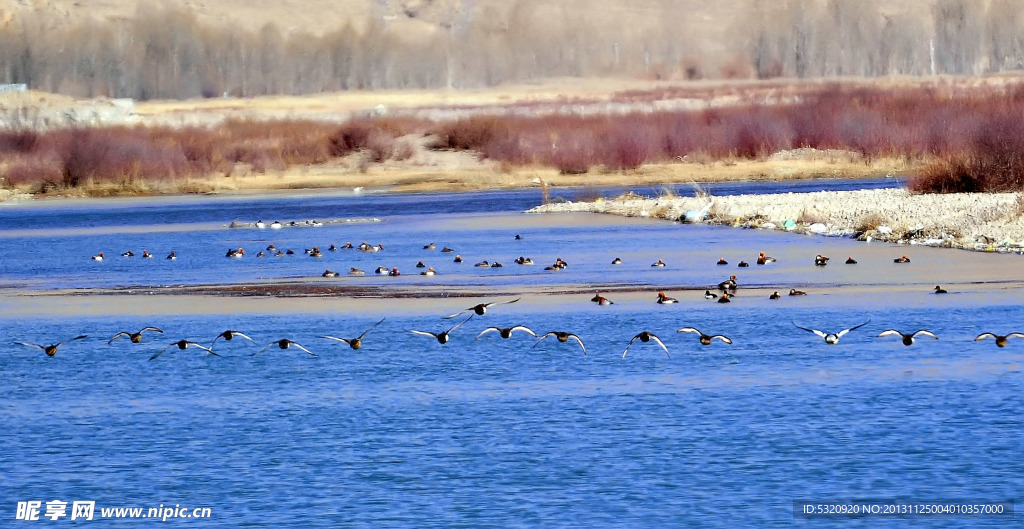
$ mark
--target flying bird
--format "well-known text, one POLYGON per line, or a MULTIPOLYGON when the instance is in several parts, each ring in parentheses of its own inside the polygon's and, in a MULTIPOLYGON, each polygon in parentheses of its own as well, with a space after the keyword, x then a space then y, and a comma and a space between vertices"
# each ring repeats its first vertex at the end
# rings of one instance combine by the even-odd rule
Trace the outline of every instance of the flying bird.
POLYGON ((543 340, 550 336, 556 337, 558 341, 563 343, 567 342, 570 338, 575 340, 580 346, 584 354, 587 355, 585 347, 581 339, 577 335, 568 332, 550 331, 542 336, 535 344, 533 347, 536 347, 543 340))
POLYGON ((147 326, 135 333, 123 331, 116 334, 108 341, 108 345, 117 339, 122 336, 126 336, 130 339, 131 343, 137 343, 141 342, 143 332, 147 331, 151 331, 163 334, 161 329, 151 326, 147 326))
POLYGON ((44 351, 47 356, 51 357, 55 356, 58 350, 58 347, 64 343, 85 338, 88 336, 86 335, 80 335, 73 338, 67 339, 52 345, 45 346, 37 344, 25 342, 13 342, 16 344, 25 346, 38 348, 44 351))
POLYGON ((519 331, 524 332, 536 337, 536 334, 530 329, 522 325, 516 325, 509 328, 489 327, 478 334, 476 340, 478 340, 485 334, 489 332, 496 332, 504 339, 508 339, 514 331, 519 331))
POLYGON ((981 334, 976 337, 974 341, 979 341, 991 337, 995 339, 995 342, 998 347, 1005 347, 1007 342, 1008 338, 1014 337, 1019 338, 1024 338, 1024 333, 1013 332, 1007 335, 997 335, 993 333, 987 332, 981 334))
POLYGON ((916 336, 921 335, 929 336, 938 340, 938 337, 930 331, 922 329, 912 333, 906 334, 894 329, 889 329, 878 334, 877 337, 881 337, 893 335, 899 335, 902 339, 902 343, 906 346, 912 345, 916 336))
POLYGON ((677 330, 677 333, 681 332, 698 334, 700 343, 703 345, 710 345, 713 339, 718 339, 727 344, 732 344, 732 340, 726 336, 718 334, 714 335, 707 335, 693 327, 685 327, 677 330))
POLYGON ((449 334, 470 320, 474 316, 470 315, 467 319, 440 333, 434 333, 427 331, 411 330, 409 331, 415 334, 434 337, 440 344, 446 344, 449 340, 449 334))
POLYGON ((824 339, 827 344, 832 345, 837 344, 840 338, 849 332, 865 325, 871 321, 868 321, 850 328, 842 330, 837 333, 828 333, 818 330, 801 327, 793 323, 798 328, 816 334, 824 339))
POLYGON ((373 325, 356 338, 350 339, 340 338, 332 336, 321 336, 324 338, 346 343, 354 350, 358 350, 362 344, 362 339, 372 330, 381 324, 387 318, 384 318, 373 325))
POLYGON ((497 302, 483 303, 473 306, 454 314, 445 317, 445 319, 450 319, 471 311, 478 315, 484 315, 486 312, 488 307, 498 304, 509 304, 517 302, 522 298, 517 298, 510 301, 497 302))
POLYGON ((220 356, 211 349, 194 342, 186 340, 180 340, 169 345, 159 352, 151 356, 149 360, 154 360, 168 350, 176 346, 180 350, 184 350, 190 347, 193 347, 201 349, 215 356, 220 356))
POLYGON ((232 341, 235 337, 239 337, 249 341, 255 344, 254 340, 248 336, 240 332, 233 330, 227 330, 217 335, 210 347, 212 349, 213 345, 215 345, 216 341, 222 338, 227 341, 232 341))
POLYGON ((305 352, 309 355, 315 357, 318 355, 310 351, 301 345, 289 339, 281 339, 270 343, 249 356, 254 356, 272 346, 277 345, 280 349, 285 350, 293 346, 305 352))
POLYGON ((663 342, 655 335, 648 331, 643 331, 632 338, 622 354, 622 358, 624 359, 629 349, 634 342, 639 339, 641 342, 646 343, 652 340, 656 342, 665 352, 666 356, 670 357, 667 349, 663 342))

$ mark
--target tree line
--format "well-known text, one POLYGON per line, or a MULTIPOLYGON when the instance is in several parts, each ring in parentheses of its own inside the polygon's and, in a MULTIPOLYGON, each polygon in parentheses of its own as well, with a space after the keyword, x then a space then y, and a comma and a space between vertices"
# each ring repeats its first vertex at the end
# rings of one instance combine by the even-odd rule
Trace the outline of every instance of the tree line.
POLYGON ((700 35, 680 30, 680 21, 687 16, 682 0, 661 0, 661 12, 644 27, 610 27, 541 0, 516 0, 500 8, 475 9, 472 0, 462 0, 460 11, 436 30, 411 39, 382 15, 319 35, 299 32, 285 33, 272 23, 255 31, 234 25, 213 26, 199 22, 194 13, 184 8, 142 3, 135 16, 124 20, 88 21, 70 26, 54 26, 45 16, 19 18, 0 28, 0 83, 26 83, 30 88, 82 97, 103 96, 143 99, 302 94, 359 89, 471 88, 561 76, 659 78, 814 77, 949 74, 978 74, 1020 69, 1024 60, 1024 0, 934 0, 925 18, 918 12, 893 10, 880 0, 786 0, 751 3, 726 23, 726 43, 710 43, 700 35))

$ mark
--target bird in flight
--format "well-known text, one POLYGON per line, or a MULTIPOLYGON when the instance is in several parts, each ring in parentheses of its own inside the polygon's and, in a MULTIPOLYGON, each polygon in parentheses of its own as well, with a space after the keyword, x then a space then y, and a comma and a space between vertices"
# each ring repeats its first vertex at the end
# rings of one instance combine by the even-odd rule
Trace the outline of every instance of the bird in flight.
POLYGON ((86 335, 80 335, 73 338, 67 339, 52 345, 45 346, 37 344, 25 342, 13 342, 16 344, 24 346, 38 348, 44 351, 47 356, 51 357, 55 356, 58 350, 58 347, 64 343, 85 338, 88 336, 86 335))
POLYGON ((387 318, 384 318, 373 325, 356 338, 348 339, 331 336, 321 336, 324 338, 346 343, 354 350, 358 350, 362 345, 362 339, 372 330, 381 324, 387 318))
POLYGON ((141 342, 143 332, 147 331, 151 331, 163 334, 163 331, 158 328, 150 326, 147 326, 135 333, 123 331, 115 335, 108 341, 108 345, 112 343, 115 340, 122 336, 127 336, 133 344, 141 342))
POLYGON ((987 332, 981 334, 976 337, 974 341, 979 341, 990 337, 995 339, 995 342, 998 347, 1005 347, 1007 340, 1011 337, 1024 338, 1024 333, 1015 332, 1004 335, 997 335, 993 333, 987 332))
POLYGON ((470 315, 467 319, 440 333, 434 333, 426 331, 412 330, 409 331, 415 334, 434 337, 440 344, 446 344, 449 340, 449 334, 470 320, 474 316, 470 315))
POLYGON ((169 345, 159 352, 151 356, 149 360, 154 360, 168 350, 176 346, 180 350, 184 350, 191 347, 201 349, 215 356, 220 356, 209 348, 188 340, 180 340, 169 345))
POLYGON ((255 344, 254 340, 248 336, 240 332, 233 330, 226 330, 217 336, 213 342, 210 347, 212 349, 213 345, 215 345, 216 341, 222 338, 227 341, 231 341, 234 337, 239 337, 249 341, 255 344))
POLYGON ((315 357, 318 355, 310 351, 301 345, 289 339, 281 339, 270 343, 249 356, 254 356, 272 346, 277 345, 280 349, 285 350, 293 346, 305 352, 309 355, 315 357))
POLYGON ((622 356, 624 359, 629 349, 634 342, 639 339, 641 342, 646 343, 652 340, 656 342, 665 352, 666 356, 670 357, 667 349, 663 342, 655 335, 648 331, 643 331, 633 337, 623 352, 622 356))
POLYGON ((522 325, 516 325, 509 328, 489 327, 485 329, 477 336, 476 340, 478 340, 485 334, 489 332, 497 332, 501 338, 508 339, 514 331, 520 331, 531 335, 532 336, 536 337, 536 334, 530 329, 522 325))
POLYGON ((929 336, 938 340, 938 337, 930 331, 922 329, 912 333, 907 334, 893 329, 889 329, 878 334, 877 337, 881 337, 893 335, 900 335, 902 342, 906 347, 912 345, 916 336, 919 335, 929 336))
POLYGON ((694 333, 699 335, 699 340, 702 345, 710 345, 713 339, 718 339, 727 344, 732 344, 732 340, 726 336, 718 334, 714 335, 707 335, 693 327, 683 327, 685 328, 678 329, 677 332, 694 333))
POLYGON ((793 323, 798 328, 816 334, 824 339, 827 344, 832 345, 837 344, 840 338, 851 331, 859 328, 870 322, 870 320, 868 321, 850 328, 841 330, 837 333, 828 333, 818 330, 801 327, 793 323))
POLYGON ((484 315, 486 312, 488 307, 498 304, 509 304, 517 302, 522 298, 517 298, 510 301, 497 302, 483 303, 475 305, 459 312, 445 317, 445 319, 450 319, 471 311, 477 315, 484 315))
POLYGON ((568 332, 550 331, 542 336, 535 344, 533 347, 535 347, 543 340, 550 336, 556 337, 558 341, 563 343, 567 342, 570 338, 575 340, 580 346, 584 354, 587 355, 586 348, 582 341, 577 335, 568 332))

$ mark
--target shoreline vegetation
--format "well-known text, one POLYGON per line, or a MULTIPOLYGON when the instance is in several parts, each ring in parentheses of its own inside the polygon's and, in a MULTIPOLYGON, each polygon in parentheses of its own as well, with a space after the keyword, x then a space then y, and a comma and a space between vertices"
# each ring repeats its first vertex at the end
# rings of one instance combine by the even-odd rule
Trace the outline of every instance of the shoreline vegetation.
POLYGON ((422 93, 409 93, 410 104, 388 107, 381 104, 357 110, 345 105, 346 93, 324 96, 292 115, 282 101, 201 100, 192 111, 164 102, 143 102, 123 121, 91 126, 35 122, 41 97, 2 107, 7 127, 0 130, 0 188, 34 195, 95 196, 166 194, 262 189, 389 187, 396 191, 452 190, 553 185, 610 185, 794 178, 906 176, 911 191, 925 193, 1017 191, 1024 185, 1024 77, 1003 76, 987 78, 941 78, 864 81, 769 81, 630 84, 628 89, 561 91, 556 85, 539 96, 537 89, 508 92, 483 104, 459 105, 457 93, 445 103, 422 93))

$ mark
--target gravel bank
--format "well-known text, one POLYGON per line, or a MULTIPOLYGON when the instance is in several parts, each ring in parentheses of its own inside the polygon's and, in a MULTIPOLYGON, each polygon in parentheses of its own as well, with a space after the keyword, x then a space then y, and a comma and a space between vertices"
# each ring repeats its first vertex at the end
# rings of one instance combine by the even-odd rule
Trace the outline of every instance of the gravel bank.
POLYGON ((774 229, 831 236, 848 236, 867 241, 873 240, 988 251, 1024 253, 1024 194, 1011 193, 987 194, 914 195, 903 189, 880 189, 851 191, 649 199, 632 195, 592 202, 548 204, 531 209, 528 213, 569 212, 588 212, 669 219, 675 221, 730 225, 745 228, 774 229))

